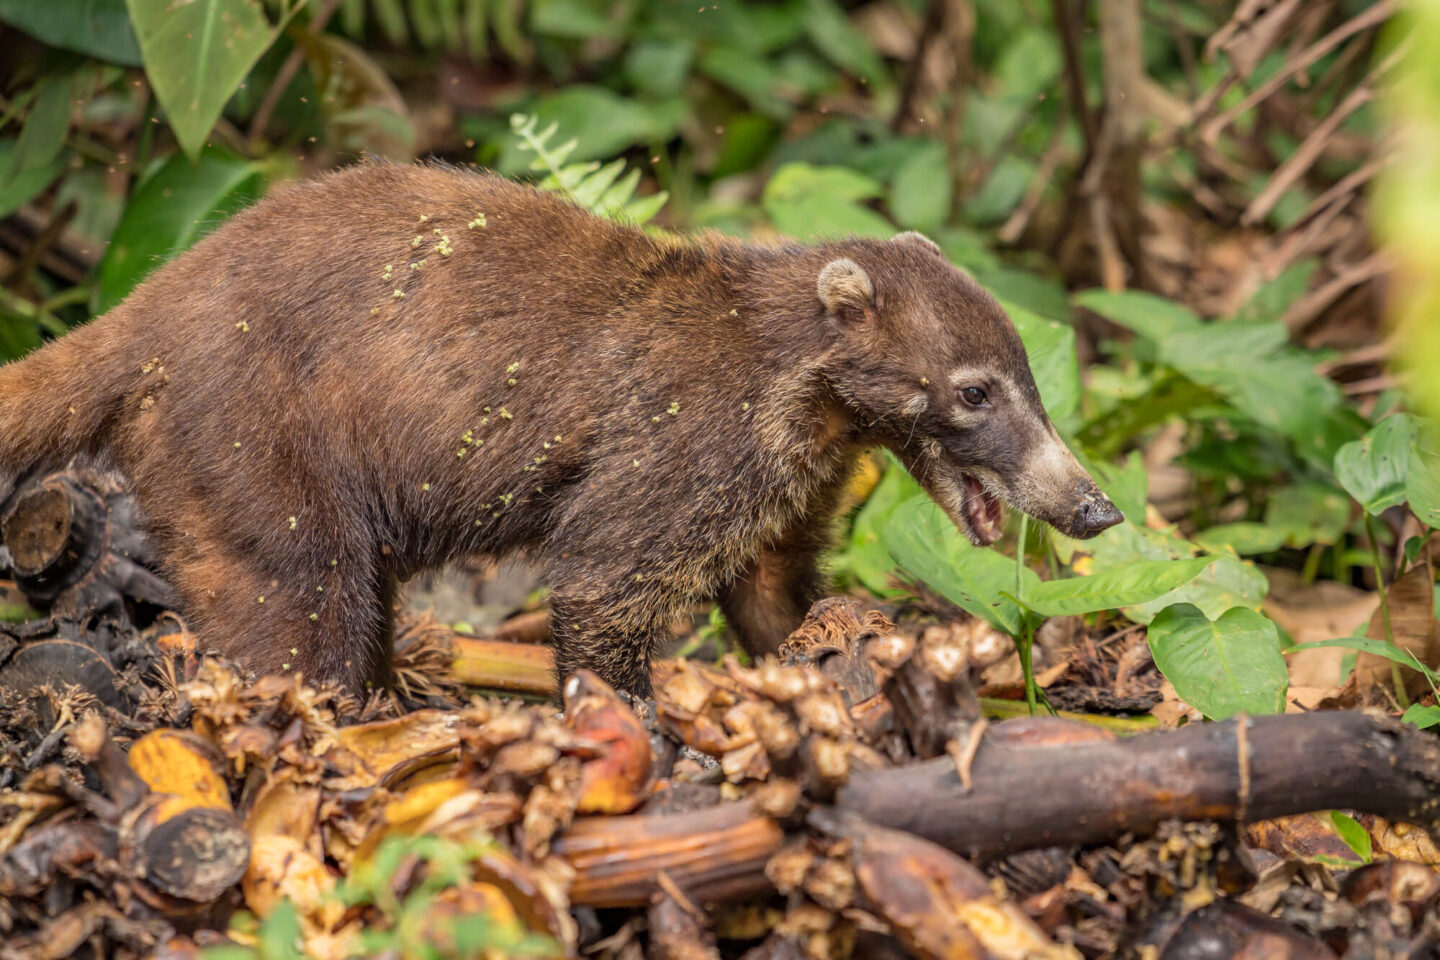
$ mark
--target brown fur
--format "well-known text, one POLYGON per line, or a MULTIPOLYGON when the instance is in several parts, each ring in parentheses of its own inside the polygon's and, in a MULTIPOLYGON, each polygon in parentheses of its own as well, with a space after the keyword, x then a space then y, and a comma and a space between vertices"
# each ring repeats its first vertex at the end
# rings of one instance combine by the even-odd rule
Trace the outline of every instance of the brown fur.
POLYGON ((907 427, 892 411, 935 360, 935 391, 954 356, 1029 374, 1014 330, 983 293, 921 242, 853 241, 825 246, 760 248, 712 237, 685 243, 600 220, 559 199, 497 178, 438 166, 359 165, 285 190, 244 212, 153 276, 112 312, 0 371, 0 471, 13 475, 84 452, 105 455, 131 478, 159 552, 203 643, 262 671, 291 670, 357 687, 386 676, 393 582, 465 555, 526 553, 544 564, 551 585, 559 671, 592 666, 612 683, 643 693, 669 617, 683 604, 715 594, 752 652, 773 651, 824 588, 816 564, 838 494, 859 450, 878 442, 905 448, 907 427), (867 282, 842 283, 841 300, 872 290, 876 302, 826 310, 816 280, 837 257, 858 263, 867 282))

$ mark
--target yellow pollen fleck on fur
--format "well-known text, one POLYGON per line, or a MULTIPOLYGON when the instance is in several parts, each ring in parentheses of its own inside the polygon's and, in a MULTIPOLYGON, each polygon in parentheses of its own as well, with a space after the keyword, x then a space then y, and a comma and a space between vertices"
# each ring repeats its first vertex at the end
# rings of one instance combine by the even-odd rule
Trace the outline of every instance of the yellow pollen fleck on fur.
POLYGON ((412 248, 418 248, 423 238, 421 235, 417 235, 412 239, 411 244, 412 248))
POLYGON ((241 447, 241 442, 237 441, 232 445, 237 449, 241 447))
POLYGON ((509 364, 506 369, 506 374, 513 374, 518 370, 520 362, 516 361, 509 364))
POLYGON ((422 483, 421 488, 422 491, 429 491, 431 485, 427 482, 428 483, 422 483))
POLYGON ((636 467, 640 467, 640 461, 637 459, 632 459, 632 466, 636 467))
POLYGON ((288 521, 289 529, 293 530, 297 529, 297 518, 294 516, 289 516, 288 521))
POLYGON ((481 213, 477 215, 478 216, 467 224, 467 228, 472 230, 478 227, 482 228, 486 226, 487 222, 485 214, 481 213))
POLYGON ((263 595, 257 598, 257 602, 262 604, 266 601, 263 595))
POLYGON ((666 413, 673 416, 678 414, 679 410, 679 406, 678 402, 673 402, 673 400, 667 408, 666 413))
POLYGON ((419 222, 425 222, 429 219, 427 214, 422 213, 419 217, 419 222))
POLYGON ((499 416, 503 419, 508 420, 512 420, 513 416, 505 407, 501 407, 499 412, 499 416))
POLYGON ((318 614, 313 612, 309 614, 309 619, 312 621, 318 621, 318 614))
POLYGON ((748 411, 750 407, 750 402, 742 402, 741 407, 742 411, 748 411))
POLYGON ((393 298, 400 299, 405 297, 405 293, 401 289, 396 288, 393 292, 393 298))
POLYGON ((929 381, 927 377, 922 376, 919 381, 921 386, 928 386, 929 381))
POLYGON ((236 323, 235 327, 242 332, 249 332, 250 328, 248 322, 242 320, 236 323))

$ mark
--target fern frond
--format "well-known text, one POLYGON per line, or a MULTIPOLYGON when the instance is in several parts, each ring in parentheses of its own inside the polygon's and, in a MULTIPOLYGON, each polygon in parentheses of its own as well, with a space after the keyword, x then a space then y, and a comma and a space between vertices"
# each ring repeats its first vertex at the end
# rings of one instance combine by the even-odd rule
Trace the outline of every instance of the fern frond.
POLYGON ((511 116, 511 131, 520 139, 519 150, 536 154, 530 169, 547 174, 537 185, 542 189, 563 194, 574 203, 607 218, 640 225, 655 217, 668 199, 668 193, 662 192, 632 200, 640 180, 640 170, 632 168, 626 173, 626 164, 622 157, 603 165, 596 161, 568 164, 564 163, 579 143, 573 138, 555 147, 548 145, 558 130, 558 124, 552 123, 543 131, 537 131, 538 116, 518 114, 511 116))

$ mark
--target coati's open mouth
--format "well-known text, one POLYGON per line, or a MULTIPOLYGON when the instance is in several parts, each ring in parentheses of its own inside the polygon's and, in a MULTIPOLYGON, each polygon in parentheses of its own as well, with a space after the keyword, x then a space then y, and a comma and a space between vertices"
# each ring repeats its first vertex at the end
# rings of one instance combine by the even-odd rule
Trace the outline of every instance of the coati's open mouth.
POLYGON ((982 546, 987 546, 997 540, 1001 534, 1002 520, 1002 507, 998 498, 991 494, 977 478, 969 474, 963 474, 965 499, 964 506, 964 514, 972 539, 982 546))

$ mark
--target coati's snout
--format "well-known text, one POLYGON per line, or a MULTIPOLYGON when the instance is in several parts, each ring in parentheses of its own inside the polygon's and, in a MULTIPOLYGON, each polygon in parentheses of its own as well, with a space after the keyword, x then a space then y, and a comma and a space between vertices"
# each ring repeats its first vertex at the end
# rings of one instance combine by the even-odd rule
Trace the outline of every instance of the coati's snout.
POLYGON ((1002 530, 1002 501, 1074 538, 1090 538, 1124 520, 1123 515, 1093 481, 1057 433, 1043 407, 1024 348, 1010 318, 978 284, 944 260, 937 246, 919 234, 902 234, 876 251, 875 276, 850 258, 834 259, 821 270, 817 287, 821 301, 851 351, 844 383, 838 388, 879 442, 892 449, 953 522, 978 546, 995 542, 1002 530))

